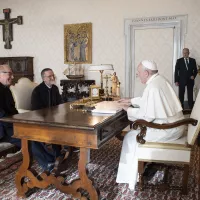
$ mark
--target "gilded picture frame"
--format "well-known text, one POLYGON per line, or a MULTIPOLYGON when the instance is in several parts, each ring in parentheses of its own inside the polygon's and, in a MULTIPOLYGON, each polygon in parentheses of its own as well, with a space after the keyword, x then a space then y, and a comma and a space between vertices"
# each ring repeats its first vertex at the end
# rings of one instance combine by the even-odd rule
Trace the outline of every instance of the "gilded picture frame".
POLYGON ((73 63, 80 64, 88 64, 92 63, 92 23, 81 23, 79 24, 68 24, 64 25, 64 63, 67 64, 75 64, 73 63))

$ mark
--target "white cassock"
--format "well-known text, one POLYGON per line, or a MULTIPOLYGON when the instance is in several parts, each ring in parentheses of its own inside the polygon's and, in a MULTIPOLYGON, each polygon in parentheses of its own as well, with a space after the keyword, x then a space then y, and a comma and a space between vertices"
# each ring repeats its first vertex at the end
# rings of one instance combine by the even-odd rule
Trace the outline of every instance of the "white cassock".
MULTIPOLYGON (((147 121, 156 123, 160 124, 167 123, 171 123, 179 120, 184 119, 180 102, 175 93, 169 82, 162 76, 157 73, 152 76, 147 82, 147 85, 143 93, 143 96, 131 99, 132 106, 137 105, 140 107, 138 108, 133 108, 129 107, 127 111, 128 116, 129 120, 134 121, 137 119, 143 119, 147 121)), ((130 189, 134 190, 135 186, 137 182, 138 172, 138 161, 137 156, 138 144, 136 140, 136 137, 139 132, 138 130, 130 130, 126 135, 123 142, 116 183, 128 183, 130 189)), ((184 131, 185 126, 181 126, 181 127, 163 130, 148 128, 147 129, 145 140, 149 142, 166 142, 175 140, 181 137, 184 131)))

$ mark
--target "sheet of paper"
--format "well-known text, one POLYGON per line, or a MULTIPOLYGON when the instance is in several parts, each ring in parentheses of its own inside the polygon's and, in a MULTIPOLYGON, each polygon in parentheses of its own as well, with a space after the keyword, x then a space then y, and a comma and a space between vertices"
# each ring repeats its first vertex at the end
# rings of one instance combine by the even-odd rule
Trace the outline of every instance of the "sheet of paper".
POLYGON ((130 103, 124 103, 116 101, 105 101, 97 103, 94 110, 92 110, 92 113, 111 113, 113 114, 118 112, 122 110, 122 109, 127 110, 127 109, 130 105, 130 103))

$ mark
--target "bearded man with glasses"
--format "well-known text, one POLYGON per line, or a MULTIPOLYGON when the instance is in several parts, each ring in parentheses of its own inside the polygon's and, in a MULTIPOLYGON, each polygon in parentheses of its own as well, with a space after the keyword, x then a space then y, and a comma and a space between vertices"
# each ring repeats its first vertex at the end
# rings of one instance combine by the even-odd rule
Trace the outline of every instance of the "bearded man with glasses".
POLYGON ((46 68, 41 71, 41 75, 43 82, 34 89, 32 93, 31 103, 32 105, 32 110, 36 110, 49 107, 58 105, 62 103, 61 95, 60 94, 58 88, 55 84, 55 76, 53 71, 49 68, 46 68))
MULTIPOLYGON (((41 71, 41 75, 43 82, 40 84, 33 90, 31 99, 32 109, 32 110, 36 110, 46 108, 50 108, 50 107, 58 105, 62 103, 62 99, 58 88, 55 84, 55 76, 53 70, 49 68, 46 68, 41 71)), ((61 164, 59 163, 63 161, 64 155, 60 153, 62 149, 60 145, 51 144, 52 148, 49 148, 49 145, 45 144, 45 143, 33 141, 31 144, 32 146, 32 151, 33 155, 38 162, 45 171, 50 171, 51 173, 54 168, 55 168, 55 164, 61 164)))

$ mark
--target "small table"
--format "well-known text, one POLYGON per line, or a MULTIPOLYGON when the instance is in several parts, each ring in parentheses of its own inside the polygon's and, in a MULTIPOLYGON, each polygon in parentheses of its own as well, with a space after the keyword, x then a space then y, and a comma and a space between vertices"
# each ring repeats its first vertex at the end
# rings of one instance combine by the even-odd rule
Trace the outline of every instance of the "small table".
POLYGON ((100 195, 97 188, 95 188, 92 181, 87 177, 86 166, 88 162, 89 153, 90 149, 99 149, 108 141, 112 138, 121 133, 122 130, 130 124, 129 120, 128 120, 126 111, 122 110, 115 114, 108 116, 97 116, 93 115, 89 112, 84 112, 80 110, 76 110, 70 109, 70 103, 65 103, 58 106, 15 115, 5 118, 1 118, 1 121, 12 122, 14 126, 14 137, 22 139, 22 146, 23 162, 16 174, 16 178, 15 182, 18 191, 16 195, 24 197, 30 188, 36 187, 41 188, 47 188, 50 184, 54 184, 56 188, 65 193, 72 194, 75 198, 86 199, 77 189, 82 188, 89 192, 91 200, 98 200, 100 195), (36 141, 78 147, 80 148, 80 157, 78 163, 79 179, 75 180, 69 185, 63 184, 65 178, 61 177, 56 177, 51 173, 48 177, 44 172, 40 176, 40 180, 32 171, 30 167, 30 157, 28 149, 28 141, 36 141))

